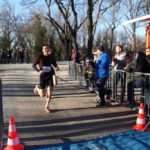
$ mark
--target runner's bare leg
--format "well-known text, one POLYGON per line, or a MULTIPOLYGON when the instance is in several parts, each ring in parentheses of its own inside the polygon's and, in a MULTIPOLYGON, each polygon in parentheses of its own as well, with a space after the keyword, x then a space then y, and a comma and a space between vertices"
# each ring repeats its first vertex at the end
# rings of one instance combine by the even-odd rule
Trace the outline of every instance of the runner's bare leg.
POLYGON ((52 86, 48 86, 47 89, 46 100, 45 109, 48 113, 48 110, 50 112, 49 106, 50 104, 52 93, 53 87, 52 86))
POLYGON ((34 91, 34 92, 37 91, 37 94, 41 97, 45 96, 44 95, 44 89, 41 89, 37 86, 39 85, 36 85, 34 91))

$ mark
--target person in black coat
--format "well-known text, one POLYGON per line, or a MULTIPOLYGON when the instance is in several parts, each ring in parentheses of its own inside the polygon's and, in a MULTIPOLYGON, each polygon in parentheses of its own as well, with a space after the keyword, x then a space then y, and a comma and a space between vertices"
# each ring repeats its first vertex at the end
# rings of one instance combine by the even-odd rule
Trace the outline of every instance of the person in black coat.
POLYGON ((144 92, 144 90, 143 92, 145 85, 146 87, 146 76, 144 75, 142 75, 142 73, 150 73, 150 66, 146 58, 146 55, 142 52, 134 52, 132 60, 132 64, 130 68, 126 68, 125 70, 131 72, 131 73, 136 72, 141 73, 141 74, 137 79, 129 82, 127 85, 127 102, 129 102, 129 105, 132 110, 136 110, 137 109, 136 105, 136 101, 134 99, 134 88, 142 88, 142 96, 144 92))

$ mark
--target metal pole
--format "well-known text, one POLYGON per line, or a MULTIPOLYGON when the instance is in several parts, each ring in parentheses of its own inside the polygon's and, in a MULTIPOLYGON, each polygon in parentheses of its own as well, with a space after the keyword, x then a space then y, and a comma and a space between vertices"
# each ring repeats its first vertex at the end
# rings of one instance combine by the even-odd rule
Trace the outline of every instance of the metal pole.
POLYGON ((2 149, 3 141, 3 108, 2 95, 2 81, 0 78, 0 149, 2 149))

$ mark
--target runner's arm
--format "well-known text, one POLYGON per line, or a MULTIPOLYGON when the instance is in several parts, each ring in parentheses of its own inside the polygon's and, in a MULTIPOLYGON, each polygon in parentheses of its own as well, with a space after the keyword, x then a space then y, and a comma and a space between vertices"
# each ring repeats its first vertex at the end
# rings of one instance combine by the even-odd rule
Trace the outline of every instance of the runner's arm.
POLYGON ((40 72, 40 70, 34 63, 32 66, 35 71, 40 72))
POLYGON ((34 63, 33 61, 32 67, 35 71, 40 72, 40 70, 37 66, 39 63, 39 55, 38 57, 35 61, 34 63))
POLYGON ((53 55, 53 58, 52 65, 51 65, 54 70, 54 71, 58 71, 59 69, 58 65, 57 65, 55 57, 53 55))

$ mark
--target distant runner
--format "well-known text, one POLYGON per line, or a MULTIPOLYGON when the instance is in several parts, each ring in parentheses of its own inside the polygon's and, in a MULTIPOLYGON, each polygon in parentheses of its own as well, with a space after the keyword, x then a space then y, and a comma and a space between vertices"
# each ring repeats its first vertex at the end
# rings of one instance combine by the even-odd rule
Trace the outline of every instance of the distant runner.
POLYGON ((51 52, 51 49, 49 47, 45 46, 43 46, 42 50, 42 54, 39 55, 33 64, 33 68, 38 72, 39 72, 39 85, 36 85, 34 89, 34 93, 39 95, 41 97, 46 96, 45 112, 49 113, 51 112, 51 108, 50 110, 49 106, 51 99, 52 92, 54 83, 53 82, 53 75, 55 75, 55 71, 58 71, 59 69, 54 56, 51 52))

